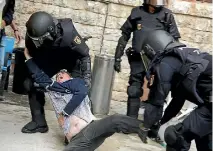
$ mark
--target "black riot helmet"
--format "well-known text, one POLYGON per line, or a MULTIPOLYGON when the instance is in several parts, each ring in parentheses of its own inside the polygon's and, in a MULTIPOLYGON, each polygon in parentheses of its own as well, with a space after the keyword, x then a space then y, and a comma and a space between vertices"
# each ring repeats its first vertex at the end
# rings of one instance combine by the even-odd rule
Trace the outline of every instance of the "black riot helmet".
POLYGON ((144 0, 144 4, 150 5, 157 8, 164 6, 168 3, 167 2, 166 0, 144 0))
POLYGON ((27 31, 27 35, 33 42, 37 48, 44 44, 47 45, 53 42, 56 36, 56 22, 55 24, 56 19, 55 19, 49 14, 45 12, 41 11, 38 12, 34 13, 30 16, 30 17, 26 24, 27 31))
POLYGON ((150 30, 145 32, 144 33, 144 39, 142 41, 142 50, 149 59, 152 60, 154 56, 158 53, 161 53, 165 51, 176 47, 185 46, 185 45, 178 42, 167 32, 164 30, 150 30))

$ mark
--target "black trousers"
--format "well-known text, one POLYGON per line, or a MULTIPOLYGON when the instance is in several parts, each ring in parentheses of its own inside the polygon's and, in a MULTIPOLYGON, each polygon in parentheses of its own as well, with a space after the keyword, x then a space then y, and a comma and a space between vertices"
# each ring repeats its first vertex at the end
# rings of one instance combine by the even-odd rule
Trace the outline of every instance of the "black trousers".
POLYGON ((141 54, 134 51, 130 51, 132 52, 126 52, 128 59, 129 64, 130 66, 130 70, 129 85, 127 89, 128 100, 127 101, 127 116, 138 118, 138 114, 140 106, 140 98, 143 94, 142 86, 145 73, 145 68, 143 64, 143 62, 141 58, 141 54))
POLYGON ((100 120, 94 121, 91 123, 79 133, 74 137, 70 140, 70 142, 63 151, 93 151, 97 148, 104 142, 106 138, 111 136, 115 133, 123 132, 124 133, 138 133, 139 129, 139 125, 142 121, 124 115, 120 115, 117 114, 104 118, 100 120))
MULTIPOLYGON (((173 151, 188 151, 190 148, 192 139, 193 140, 195 140, 196 146, 198 151, 211 151, 212 149, 212 105, 211 103, 204 106, 201 106, 195 109, 182 123, 182 127, 176 129, 177 133, 178 133, 183 137, 183 141, 178 145, 179 148, 173 151)), ((169 151, 172 149, 167 149, 167 151, 169 151)))

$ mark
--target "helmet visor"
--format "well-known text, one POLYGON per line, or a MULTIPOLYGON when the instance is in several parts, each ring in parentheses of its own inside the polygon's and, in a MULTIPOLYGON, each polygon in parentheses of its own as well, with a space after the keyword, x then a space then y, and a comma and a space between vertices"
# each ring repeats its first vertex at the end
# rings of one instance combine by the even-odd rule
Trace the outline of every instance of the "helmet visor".
POLYGON ((44 44, 44 42, 46 39, 53 40, 49 32, 48 32, 45 34, 41 36, 37 37, 30 36, 30 35, 27 31, 27 36, 31 39, 36 47, 37 48, 44 44))
POLYGON ((167 5, 167 0, 146 0, 144 1, 146 5, 147 4, 157 7, 155 6, 163 6, 167 5))

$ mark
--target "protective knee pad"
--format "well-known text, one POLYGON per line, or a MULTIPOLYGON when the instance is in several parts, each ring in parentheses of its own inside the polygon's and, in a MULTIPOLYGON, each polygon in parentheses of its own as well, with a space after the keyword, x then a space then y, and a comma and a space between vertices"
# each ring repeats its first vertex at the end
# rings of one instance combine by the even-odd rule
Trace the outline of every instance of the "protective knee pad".
POLYGON ((132 98, 137 98, 142 96, 142 88, 141 88, 137 86, 128 86, 127 91, 128 96, 132 98))
POLYGON ((183 140, 182 131, 183 126, 182 124, 178 124, 176 125, 174 127, 174 125, 167 127, 164 134, 165 141, 168 145, 169 146, 173 148, 177 149, 184 143, 182 143, 184 139, 183 140))

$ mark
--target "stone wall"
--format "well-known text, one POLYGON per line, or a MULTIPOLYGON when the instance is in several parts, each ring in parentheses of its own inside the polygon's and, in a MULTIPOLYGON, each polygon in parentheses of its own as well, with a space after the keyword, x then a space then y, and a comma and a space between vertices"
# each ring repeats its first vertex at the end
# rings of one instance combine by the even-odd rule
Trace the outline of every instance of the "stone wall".
MULTIPOLYGON (((117 46, 117 41, 121 33, 119 29, 129 15, 132 8, 141 4, 141 0, 98 0, 94 1, 90 0, 16 0, 16 8, 15 19, 18 25, 23 37, 24 37, 26 31, 25 26, 26 21, 33 12, 41 10, 46 11, 57 17, 72 18, 75 26, 79 32, 83 36, 91 35, 94 37, 87 42, 91 50, 90 52, 93 60, 95 54, 103 53, 107 54, 114 55, 116 44, 117 46)), ((182 37, 180 40, 192 46, 198 47, 205 51, 209 51, 212 47, 212 8, 211 4, 207 3, 180 1, 172 1, 168 7, 174 11, 176 20, 182 37)), ((126 90, 128 82, 129 71, 129 67, 126 56, 122 57, 122 72, 116 75, 113 91, 112 99, 120 101, 126 101, 126 90)), ((132 40, 130 40, 128 45, 130 46, 132 40)), ((8 27, 8 33, 11 33, 8 27)))

